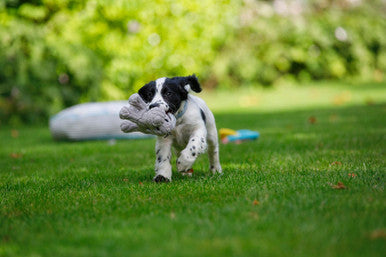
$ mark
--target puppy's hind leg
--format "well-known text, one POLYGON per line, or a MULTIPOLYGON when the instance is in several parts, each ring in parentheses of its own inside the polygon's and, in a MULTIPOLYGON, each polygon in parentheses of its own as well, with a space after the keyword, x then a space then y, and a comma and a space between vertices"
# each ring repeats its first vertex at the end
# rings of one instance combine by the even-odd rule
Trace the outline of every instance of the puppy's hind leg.
POLYGON ((208 154, 210 165, 210 169, 214 175, 217 172, 221 174, 222 170, 219 157, 219 146, 217 132, 216 127, 208 129, 208 154))

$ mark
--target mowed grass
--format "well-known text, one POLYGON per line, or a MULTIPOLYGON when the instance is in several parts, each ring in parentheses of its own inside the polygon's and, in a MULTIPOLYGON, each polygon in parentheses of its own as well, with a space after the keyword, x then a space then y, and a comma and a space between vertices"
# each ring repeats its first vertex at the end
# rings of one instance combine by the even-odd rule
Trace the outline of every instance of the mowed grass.
POLYGON ((366 101, 360 104, 316 107, 311 105, 301 110, 254 111, 230 113, 220 112, 216 114, 218 128, 225 127, 237 129, 246 128, 259 131, 262 137, 258 140, 237 145, 221 145, 221 159, 224 175, 220 177, 210 175, 206 156, 201 156, 194 166, 194 176, 190 178, 174 173, 172 183, 156 184, 151 181, 154 174, 154 140, 118 141, 114 144, 104 141, 80 142, 53 142, 46 127, 1 127, 0 172, 0 256, 384 256, 386 249, 386 200, 384 190, 385 174, 386 104, 366 101))

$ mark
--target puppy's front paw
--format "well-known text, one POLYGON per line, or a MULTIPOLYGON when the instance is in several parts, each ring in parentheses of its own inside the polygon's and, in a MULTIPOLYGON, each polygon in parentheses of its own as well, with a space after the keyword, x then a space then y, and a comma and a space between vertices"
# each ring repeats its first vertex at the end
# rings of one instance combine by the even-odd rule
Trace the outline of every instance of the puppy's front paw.
POLYGON ((184 150, 185 151, 182 151, 180 156, 177 160, 177 168, 179 172, 185 172, 189 170, 192 166, 197 157, 196 153, 184 150))
POLYGON ((171 181, 167 178, 161 175, 158 175, 154 177, 153 180, 154 182, 159 183, 167 183, 171 181))

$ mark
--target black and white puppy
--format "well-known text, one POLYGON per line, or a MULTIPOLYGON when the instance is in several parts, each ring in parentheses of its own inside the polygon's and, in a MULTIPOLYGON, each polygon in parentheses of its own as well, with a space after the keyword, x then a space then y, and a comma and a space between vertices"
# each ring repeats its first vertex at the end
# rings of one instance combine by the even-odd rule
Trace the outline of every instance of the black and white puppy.
POLYGON ((214 116, 205 103, 201 98, 188 94, 191 90, 198 93, 202 90, 196 76, 192 75, 193 76, 166 78, 160 78, 155 81, 150 82, 141 88, 138 93, 147 104, 148 108, 161 107, 168 113, 172 113, 176 118, 176 127, 169 136, 157 138, 156 149, 155 176, 153 180, 156 182, 170 182, 172 175, 171 156, 172 147, 178 153, 177 166, 177 171, 182 172, 189 171, 198 156, 208 150, 210 165, 210 170, 214 173, 222 173, 219 157, 219 149, 217 131, 214 116))

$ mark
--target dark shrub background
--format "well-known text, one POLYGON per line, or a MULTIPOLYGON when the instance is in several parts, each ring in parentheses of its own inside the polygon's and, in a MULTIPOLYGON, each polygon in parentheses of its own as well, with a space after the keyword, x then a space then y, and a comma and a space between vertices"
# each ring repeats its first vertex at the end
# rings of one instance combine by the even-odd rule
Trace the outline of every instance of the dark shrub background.
POLYGON ((6 0, 0 2, 0 116, 2 124, 45 122, 50 115, 79 102, 124 99, 148 81, 163 76, 186 75, 196 72, 205 88, 235 88, 245 86, 270 86, 282 83, 299 83, 325 79, 365 81, 383 81, 386 70, 386 5, 384 1, 344 0, 293 0, 258 1, 250 0, 162 1, 119 0, 115 1, 101 0, 42 0, 28 1, 6 0))

